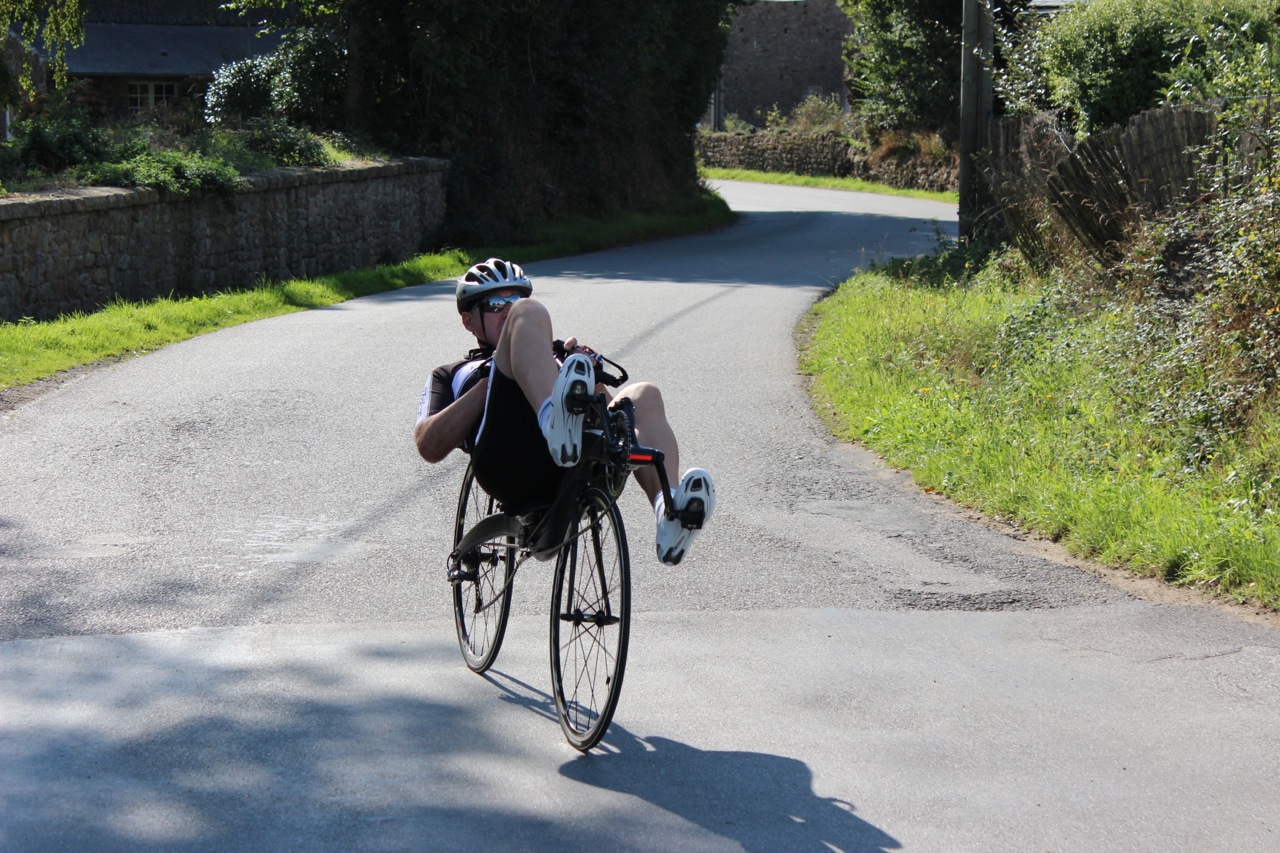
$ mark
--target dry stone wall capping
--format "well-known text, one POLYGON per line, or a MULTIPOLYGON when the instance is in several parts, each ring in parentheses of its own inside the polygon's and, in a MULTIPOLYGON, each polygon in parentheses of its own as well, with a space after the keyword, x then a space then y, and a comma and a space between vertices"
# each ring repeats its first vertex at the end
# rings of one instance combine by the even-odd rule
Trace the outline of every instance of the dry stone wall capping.
POLYGON ((28 317, 42 321, 75 311, 92 311, 118 298, 134 302, 169 295, 185 296, 252 287, 266 280, 310 277, 400 261, 431 248, 444 221, 446 161, 429 158, 408 158, 386 163, 345 166, 331 169, 284 169, 245 179, 246 188, 232 196, 166 196, 152 189, 89 188, 48 194, 0 198, 0 320, 12 322, 28 317))

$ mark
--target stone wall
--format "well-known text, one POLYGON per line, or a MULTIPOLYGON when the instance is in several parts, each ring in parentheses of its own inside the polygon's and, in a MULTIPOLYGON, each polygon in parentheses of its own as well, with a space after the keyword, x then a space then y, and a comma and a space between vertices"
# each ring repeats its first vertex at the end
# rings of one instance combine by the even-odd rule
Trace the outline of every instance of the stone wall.
POLYGON ((845 141, 833 135, 777 133, 731 134, 698 133, 695 138, 699 162, 709 167, 785 173, 814 176, 851 177, 899 188, 938 191, 956 191, 958 186, 958 163, 953 157, 944 162, 901 154, 879 156, 855 150, 845 141))
POLYGON ((850 20, 838 7, 836 0, 799 0, 795 2, 756 2, 740 6, 735 14, 721 71, 720 90, 724 111, 761 126, 766 112, 775 105, 785 114, 811 94, 844 96, 842 47, 851 30, 850 20))
POLYGON ((248 188, 232 196, 168 197, 149 189, 92 188, 49 194, 0 198, 0 320, 50 319, 64 313, 93 310, 119 297, 129 302, 171 295, 193 295, 254 286, 262 281, 315 276, 404 260, 431 247, 445 217, 445 160, 413 158, 387 163, 320 170, 286 169, 247 179, 248 188))

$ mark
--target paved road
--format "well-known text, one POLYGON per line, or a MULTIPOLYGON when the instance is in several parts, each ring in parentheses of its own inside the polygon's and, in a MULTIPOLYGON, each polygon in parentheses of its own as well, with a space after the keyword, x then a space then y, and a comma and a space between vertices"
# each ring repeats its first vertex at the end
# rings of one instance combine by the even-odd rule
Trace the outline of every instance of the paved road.
POLYGON ((925 251, 954 226, 954 209, 933 203, 823 191, 723 184, 742 221, 716 233, 529 266, 564 335, 576 333, 665 388, 686 460, 717 474, 718 515, 685 565, 667 569, 651 556, 652 527, 637 489, 623 496, 636 559, 634 641, 622 703, 603 750, 581 757, 561 740, 548 694, 545 615, 550 569, 533 563, 521 575, 512 627, 493 678, 471 676, 459 662, 441 574, 461 459, 427 467, 412 450, 410 426, 425 373, 466 347, 444 282, 219 332, 101 370, 11 412, 0 423, 0 842, 3 850, 963 850, 1280 850, 1280 632, 1201 607, 1151 603, 1065 563, 1043 547, 979 525, 858 449, 832 443, 810 412, 794 360, 793 327, 809 305, 856 266, 889 254, 925 251))

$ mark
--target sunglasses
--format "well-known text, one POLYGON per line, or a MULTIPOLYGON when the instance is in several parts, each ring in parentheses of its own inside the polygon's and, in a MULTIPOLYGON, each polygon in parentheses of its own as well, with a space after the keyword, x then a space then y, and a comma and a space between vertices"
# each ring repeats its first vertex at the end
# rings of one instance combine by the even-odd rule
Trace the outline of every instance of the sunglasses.
POLYGON ((476 304, 483 313, 498 313, 522 298, 520 294, 512 294, 504 296, 491 296, 480 299, 476 304))

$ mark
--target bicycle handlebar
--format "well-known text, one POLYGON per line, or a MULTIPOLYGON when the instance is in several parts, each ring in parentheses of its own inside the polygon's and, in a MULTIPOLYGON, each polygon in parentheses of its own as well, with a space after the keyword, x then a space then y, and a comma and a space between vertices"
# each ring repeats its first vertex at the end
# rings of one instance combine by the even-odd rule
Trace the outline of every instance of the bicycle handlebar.
MULTIPOLYGON (((596 381, 607 386, 616 388, 627 382, 629 374, 620 364, 599 353, 591 352, 587 353, 593 360, 595 364, 596 381), (603 368, 606 363, 618 371, 618 375, 611 374, 603 368)), ((552 343, 553 352, 558 359, 563 360, 569 354, 565 347, 563 340, 556 339, 552 343)))

